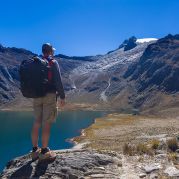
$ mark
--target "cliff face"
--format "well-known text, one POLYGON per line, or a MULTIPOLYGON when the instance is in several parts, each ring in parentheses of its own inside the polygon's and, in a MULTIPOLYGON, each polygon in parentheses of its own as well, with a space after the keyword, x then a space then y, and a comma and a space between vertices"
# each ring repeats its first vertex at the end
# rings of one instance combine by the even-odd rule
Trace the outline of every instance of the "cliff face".
POLYGON ((129 67, 124 76, 125 78, 129 78, 131 81, 135 80, 138 86, 138 91, 140 92, 145 90, 145 89, 154 87, 160 90, 163 90, 169 93, 170 92, 178 92, 179 90, 179 35, 175 35, 175 36, 168 35, 168 36, 157 41, 156 43, 149 45, 138 62, 129 67))
POLYGON ((156 111, 159 109, 165 109, 174 107, 178 106, 179 102, 179 94, 178 96, 179 88, 179 54, 178 56, 179 50, 179 35, 171 36, 173 35, 169 35, 157 41, 157 42, 149 45, 144 52, 139 61, 134 63, 129 66, 125 73, 123 77, 127 80, 129 84, 133 84, 134 88, 136 91, 134 95, 130 99, 134 106, 143 108, 147 109, 156 107, 156 111))

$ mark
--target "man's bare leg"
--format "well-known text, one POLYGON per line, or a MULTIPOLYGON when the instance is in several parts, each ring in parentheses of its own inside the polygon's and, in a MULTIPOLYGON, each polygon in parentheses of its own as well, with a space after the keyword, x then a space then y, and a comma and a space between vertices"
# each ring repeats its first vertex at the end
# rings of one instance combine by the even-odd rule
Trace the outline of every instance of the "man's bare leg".
POLYGON ((50 149, 48 147, 49 137, 50 135, 51 123, 47 122, 43 125, 42 132, 42 145, 41 154, 42 154, 40 158, 41 160, 46 159, 53 159, 53 161, 56 157, 56 154, 54 152, 50 151, 50 149))
POLYGON ((36 120, 33 125, 31 136, 32 140, 32 143, 33 147, 38 147, 38 143, 39 133, 39 129, 41 126, 40 122, 37 120, 36 120))
POLYGON ((42 129, 42 148, 47 148, 48 146, 49 139, 51 126, 51 123, 47 122, 45 122, 42 129))

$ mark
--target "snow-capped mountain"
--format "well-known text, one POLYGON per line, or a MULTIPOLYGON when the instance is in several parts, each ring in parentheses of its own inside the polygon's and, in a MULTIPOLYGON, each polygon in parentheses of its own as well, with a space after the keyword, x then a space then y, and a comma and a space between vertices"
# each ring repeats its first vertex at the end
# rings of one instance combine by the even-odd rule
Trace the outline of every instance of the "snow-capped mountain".
MULTIPOLYGON (((179 35, 169 35, 166 37, 158 40, 154 38, 137 39, 136 37, 132 37, 126 40, 115 50, 111 51, 104 55, 81 57, 71 57, 63 55, 58 55, 55 57, 59 63, 61 70, 68 103, 71 104, 81 104, 90 106, 90 109, 102 109, 131 110, 134 108, 145 110, 159 106, 163 109, 167 105, 175 105, 179 98, 178 93, 179 89, 178 84, 179 84, 178 63, 179 35), (174 97, 170 94, 175 94, 175 97, 174 97)), ((0 45, 0 71, 1 75, 0 88, 0 98, 1 108, 7 108, 17 106, 27 106, 26 104, 30 105, 29 100, 24 99, 19 90, 19 83, 18 68, 21 61, 34 55, 33 53, 23 49, 11 48, 6 48, 0 45)))
MULTIPOLYGON (((69 73, 69 77, 70 83, 69 81, 68 85, 72 84, 71 89, 75 89, 67 92, 70 100, 74 99, 72 100, 78 102, 80 98, 83 98, 85 103, 89 102, 93 102, 97 100, 100 102, 108 102, 109 98, 107 94, 109 89, 111 88, 111 83, 112 85, 115 80, 117 81, 121 78, 122 74, 127 68, 129 65, 139 60, 145 50, 149 44, 153 43, 155 41, 150 41, 145 43, 141 43, 137 45, 133 48, 129 50, 124 50, 125 46, 121 46, 117 49, 111 52, 104 55, 97 56, 91 57, 91 61, 87 61, 75 68, 70 72, 69 73), (91 96, 86 98, 85 96, 89 96, 90 94, 91 96)), ((128 44, 128 40, 125 40, 123 44, 128 44)), ((119 86, 114 88, 117 89, 121 87, 119 86)), ((115 90, 113 88, 111 92, 115 90)), ((133 36, 132 39, 134 39, 133 36)))

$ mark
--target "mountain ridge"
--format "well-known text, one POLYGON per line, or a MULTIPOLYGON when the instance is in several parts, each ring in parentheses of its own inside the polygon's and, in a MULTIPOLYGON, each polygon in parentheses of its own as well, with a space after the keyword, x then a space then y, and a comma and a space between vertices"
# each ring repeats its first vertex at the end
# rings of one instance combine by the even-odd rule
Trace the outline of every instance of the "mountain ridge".
MULTIPOLYGON (((71 104, 85 104, 89 106, 95 106, 94 109, 103 109, 107 110, 111 109, 129 111, 133 109, 137 109, 141 111, 145 111, 160 106, 154 101, 159 100, 165 100, 170 98, 169 106, 174 104, 172 95, 175 94, 175 100, 178 105, 178 97, 177 93, 179 89, 177 85, 173 81, 178 81, 178 51, 179 35, 170 35, 158 40, 153 38, 145 39, 137 39, 136 37, 132 37, 122 43, 119 47, 121 47, 104 55, 77 57, 70 57, 65 55, 59 54, 55 56, 61 68, 64 86, 67 96, 67 101, 71 104), (170 79, 164 79, 163 83, 158 83, 163 74, 166 78, 170 76, 170 79), (175 90, 169 90, 167 94, 163 86, 170 88, 175 88, 175 90), (167 73, 168 66, 171 66, 170 70, 168 70, 169 76, 165 75, 165 69, 167 73)), ((20 94, 19 87, 18 66, 22 60, 34 55, 36 55, 26 49, 8 48, 4 48, 1 44, 0 49, 0 66, 1 78, 0 85, 1 91, 0 96, 1 108, 12 106, 22 103, 26 103, 27 100, 23 99, 22 95, 20 94)), ((167 106, 165 101, 161 109, 167 106)))

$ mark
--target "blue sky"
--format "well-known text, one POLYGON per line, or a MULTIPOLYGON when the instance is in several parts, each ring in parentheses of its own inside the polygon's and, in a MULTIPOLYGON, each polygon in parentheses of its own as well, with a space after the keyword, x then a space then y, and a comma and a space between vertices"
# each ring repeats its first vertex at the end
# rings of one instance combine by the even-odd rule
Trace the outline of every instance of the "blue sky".
POLYGON ((51 42, 56 48, 58 53, 69 55, 76 55, 80 56, 87 55, 103 54, 118 47, 123 40, 134 35, 139 38, 149 37, 160 38, 170 33, 174 34, 179 33, 179 15, 178 11, 179 7, 179 0, 32 0, 28 1, 20 0, 0 0, 0 43, 5 46, 12 46, 25 48, 37 53, 41 53, 41 44, 45 42, 51 42))

